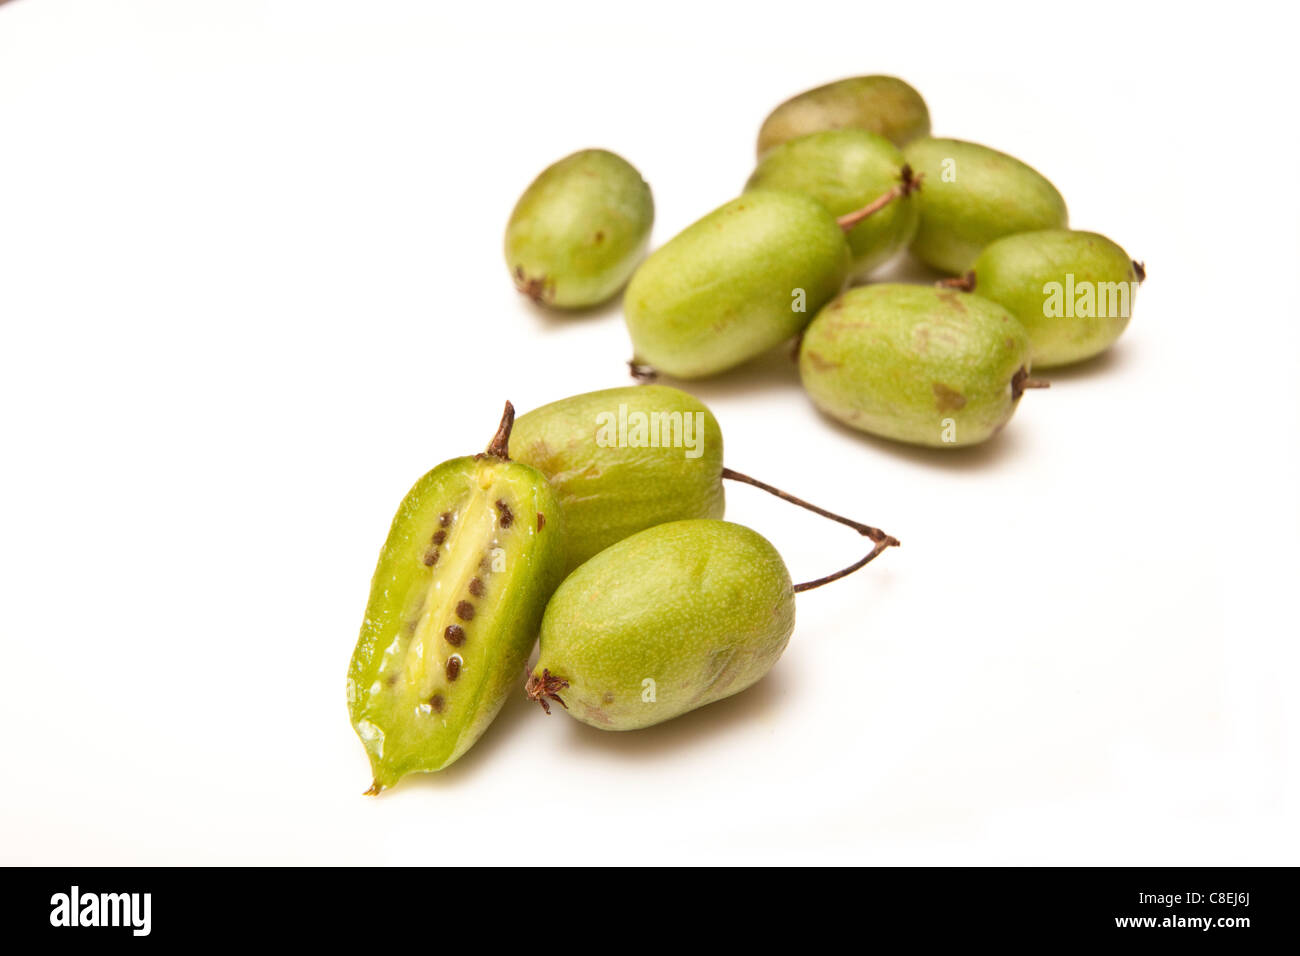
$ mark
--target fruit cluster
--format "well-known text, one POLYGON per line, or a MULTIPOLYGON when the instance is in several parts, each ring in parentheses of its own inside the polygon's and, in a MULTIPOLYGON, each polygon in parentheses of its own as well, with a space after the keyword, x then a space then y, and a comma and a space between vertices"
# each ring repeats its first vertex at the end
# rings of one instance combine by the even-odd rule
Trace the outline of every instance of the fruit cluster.
POLYGON ((742 194, 685 229, 639 264, 653 221, 653 200, 639 173, 622 158, 601 150, 582 151, 551 166, 522 194, 508 225, 504 255, 518 288, 543 306, 585 308, 613 298, 628 279, 623 304, 637 371, 688 380, 729 370, 797 336, 799 372, 806 391, 820 410, 854 428, 895 440, 947 449, 984 442, 1006 424, 1037 370, 1087 360, 1108 348, 1126 328, 1143 268, 1104 235, 1069 230, 1066 203, 1051 182, 1020 160, 979 144, 931 137, 929 111, 920 94, 898 78, 870 76, 843 80, 800 94, 777 107, 764 122, 758 138, 758 163, 742 194), (886 283, 843 290, 907 249, 917 261, 955 277, 928 287, 886 283))
MULTIPOLYGON (((1030 379, 1030 368, 1080 361, 1104 350, 1122 333, 1142 269, 1102 235, 1068 231, 1065 204, 1051 183, 1025 164, 981 145, 931 138, 929 113, 919 93, 895 77, 848 79, 798 95, 772 111, 759 134, 759 162, 742 195, 704 217, 643 260, 655 214, 650 189, 628 162, 602 149, 577 152, 546 169, 519 199, 506 230, 506 260, 517 288, 542 306, 575 310, 608 301, 622 290, 635 372, 691 379, 723 372, 797 336, 800 378, 818 408, 857 429, 900 441, 944 447, 981 443, 1006 424, 1030 379), (917 259, 954 276, 935 285, 867 284, 843 290, 908 247, 917 259)), ((662 385, 637 385, 569 397, 515 418, 510 403, 486 452, 443 462, 418 481, 401 504, 380 557, 348 678, 349 714, 371 761, 375 794, 408 774, 446 768, 475 743, 518 683, 535 642, 541 648, 523 690, 549 714, 552 702, 601 730, 631 730, 656 724, 746 689, 772 668, 793 632, 795 594, 847 576, 899 541, 879 529, 832 513, 724 466, 722 432, 710 409, 684 391, 662 385), (851 528, 871 541, 871 551, 848 568, 796 586, 775 547, 749 528, 723 521, 725 479, 745 482, 851 528)))

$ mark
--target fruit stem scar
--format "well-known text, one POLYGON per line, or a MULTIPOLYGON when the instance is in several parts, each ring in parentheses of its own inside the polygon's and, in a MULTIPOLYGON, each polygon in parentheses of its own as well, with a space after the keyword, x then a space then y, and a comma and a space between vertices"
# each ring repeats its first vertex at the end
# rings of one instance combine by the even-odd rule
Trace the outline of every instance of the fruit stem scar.
POLYGON ((503 461, 510 461, 509 454, 509 440, 513 426, 515 415, 515 411, 511 401, 506 400, 502 417, 497 431, 485 452, 486 456, 497 458, 503 461))
POLYGON ((1012 397, 1013 401, 1019 400, 1025 390, 1031 388, 1049 388, 1051 383, 1045 380, 1031 378, 1026 368, 1022 365, 1013 376, 1011 383, 1012 397))
POLYGON ((654 368, 646 364, 638 362, 636 359, 631 359, 627 363, 631 377, 640 382, 650 382, 655 380, 659 376, 654 368))
POLYGON ((1139 284, 1143 283, 1145 280, 1147 275, 1145 267, 1145 263, 1137 260, 1132 260, 1132 265, 1139 284))
POLYGON ((541 675, 534 674, 530 675, 526 683, 525 692, 529 699, 538 702, 546 714, 550 714, 550 707, 547 701, 552 700, 558 703, 567 710, 567 705, 558 692, 569 687, 569 682, 565 679, 552 674, 545 668, 541 675))
POLYGON ((976 274, 974 270, 970 270, 960 277, 952 277, 940 280, 935 285, 941 288, 949 288, 967 292, 973 292, 976 287, 976 274))
POLYGON ((920 189, 925 174, 915 175, 909 164, 904 164, 900 171, 900 183, 865 206, 837 218, 837 222, 841 229, 847 233, 864 220, 899 198, 903 198, 920 189))

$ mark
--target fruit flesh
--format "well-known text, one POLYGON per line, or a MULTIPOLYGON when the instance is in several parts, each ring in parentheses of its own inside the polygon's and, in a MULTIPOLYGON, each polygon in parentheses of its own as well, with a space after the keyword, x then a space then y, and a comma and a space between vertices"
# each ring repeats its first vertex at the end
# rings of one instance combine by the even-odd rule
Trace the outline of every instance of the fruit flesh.
POLYGON ((542 476, 529 467, 486 455, 449 460, 425 475, 402 501, 377 565, 365 619, 349 669, 348 698, 351 719, 371 761, 375 792, 390 786, 408 772, 441 770, 462 755, 490 724, 523 669, 536 636, 542 610, 559 577, 562 561, 562 520, 558 503, 542 476))
POLYGON ((838 293, 847 276, 850 254, 839 225, 824 206, 807 196, 776 190, 754 190, 728 203, 694 223, 652 254, 635 272, 624 297, 625 318, 637 361, 677 378, 692 379, 719 373, 753 358, 800 332, 819 307, 838 293))
POLYGON ((622 288, 646 250, 654 217, 652 192, 635 168, 620 157, 606 150, 592 149, 573 154, 548 167, 524 192, 511 214, 505 237, 505 258, 516 287, 539 304, 566 309, 589 307, 610 299, 622 288))
POLYGON ((1088 359, 1108 349, 1127 327, 1139 280, 1133 262, 1124 249, 1102 235, 1085 231, 1047 230, 1010 236, 991 243, 974 263, 976 293, 998 303, 1017 317, 1029 334, 1035 368, 1055 367, 1088 359))
POLYGON ((924 175, 924 186, 914 198, 919 212, 919 224, 910 248, 914 256, 932 267, 955 274, 965 272, 988 244, 1001 237, 1027 231, 1067 228, 1069 215, 1063 198, 1049 180, 1020 160, 982 145, 951 139, 923 138, 908 145, 902 152, 917 175, 924 175))
MULTIPOLYGON (((836 218, 860 209, 898 185, 905 162, 902 152, 885 138, 862 129, 840 129, 809 134, 776 146, 763 157, 746 185, 746 189, 767 188, 803 193, 822 203, 836 218)), ((852 273, 860 277, 893 257, 910 243, 918 224, 918 207, 910 195, 897 199, 853 227, 846 235, 852 254, 852 273)))
POLYGON ((797 137, 828 129, 859 128, 883 136, 899 147, 930 132, 930 119, 927 106, 918 92, 907 83, 892 76, 873 75, 848 78, 805 91, 780 104, 764 121, 759 134, 757 151, 760 158, 773 148, 797 137))
POLYGON ((601 552, 570 575, 555 593, 543 619, 539 658, 532 677, 539 680, 544 672, 563 678, 570 685, 559 693, 572 717, 603 730, 630 730, 653 725, 744 690, 767 673, 786 647, 794 625, 794 594, 787 568, 773 546, 751 529, 724 521, 696 520, 664 524, 642 531, 601 552))
POLYGON ((819 408, 850 427, 899 441, 941 448, 963 447, 987 440, 1007 423, 1018 401, 1019 381, 1029 370, 1029 338, 1022 326, 1005 309, 974 294, 921 286, 881 284, 851 289, 820 312, 804 335, 800 352, 800 374, 806 391, 819 408))
POLYGON ((722 482, 723 440, 716 418, 703 403, 681 390, 661 385, 642 385, 596 391, 566 398, 529 412, 516 420, 510 443, 511 457, 543 472, 556 493, 565 516, 567 567, 571 570, 606 547, 642 529, 673 520, 721 517, 726 506, 722 482))

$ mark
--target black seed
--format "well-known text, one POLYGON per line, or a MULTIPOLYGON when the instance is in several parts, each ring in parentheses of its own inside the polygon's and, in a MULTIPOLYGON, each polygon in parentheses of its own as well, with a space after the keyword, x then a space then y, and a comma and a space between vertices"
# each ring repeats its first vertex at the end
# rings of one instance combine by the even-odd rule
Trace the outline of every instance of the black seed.
POLYGON ((426 552, 423 558, 423 562, 425 566, 434 566, 439 559, 440 553, 437 549, 426 552))
POLYGON ((445 512, 440 515, 440 525, 445 528, 449 526, 452 520, 452 512, 445 512))
POLYGON ((483 581, 480 578, 476 577, 469 583, 469 592, 475 597, 481 597, 483 594, 485 589, 483 581))
POLYGON ((467 601, 460 601, 457 605, 455 611, 456 615, 462 620, 468 621, 473 619, 475 612, 474 605, 467 601))
POLYGON ((512 525, 514 518, 512 511, 506 502, 499 498, 496 502, 496 506, 500 514, 499 522, 502 528, 507 528, 512 525))
POLYGON ((459 646, 464 643, 466 636, 464 629, 460 625, 452 624, 445 629, 444 636, 447 642, 454 646, 459 646))
POLYGON ((449 681, 455 681, 459 675, 461 668, 461 658, 453 656, 448 659, 446 666, 446 676, 449 681))
POLYGON ((446 531, 440 530, 433 534, 432 540, 435 545, 439 545, 443 544, 446 538, 446 531))
POLYGON ((443 696, 440 694, 435 694, 430 698, 429 703, 433 711, 441 713, 443 711, 445 703, 443 696))
POLYGON ((539 512, 537 515, 537 530, 539 531, 543 529, 545 525, 545 518, 544 514, 539 512))

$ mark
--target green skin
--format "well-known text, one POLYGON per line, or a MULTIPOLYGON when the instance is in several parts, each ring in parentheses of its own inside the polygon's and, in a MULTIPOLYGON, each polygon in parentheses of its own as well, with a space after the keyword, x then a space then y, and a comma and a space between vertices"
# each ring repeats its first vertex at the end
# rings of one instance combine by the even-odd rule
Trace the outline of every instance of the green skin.
POLYGON ((883 284, 855 288, 840 296, 814 319, 802 341, 799 364, 804 387, 817 406, 832 417, 856 429, 902 442, 942 448, 964 447, 985 441, 1005 425, 1019 401, 1017 376, 1023 380, 1029 365, 1029 335, 1008 311, 978 295, 926 286, 883 284))
POLYGON ((624 285, 646 251, 654 218, 652 192, 636 169, 616 154, 596 148, 577 152, 553 164, 540 174, 518 200, 507 226, 505 241, 505 261, 518 290, 540 304, 566 310, 595 306, 613 297, 624 285))
POLYGON ((724 512, 722 431, 706 405, 681 390, 660 385, 642 385, 603 390, 566 398, 530 412, 516 420, 510 443, 511 458, 535 467, 546 476, 564 511, 569 571, 617 541, 653 525, 689 518, 720 518, 724 512), (620 437, 620 406, 626 407, 627 428, 620 437), (703 417, 703 429, 696 431, 697 415, 703 417), (689 420, 690 443, 684 429, 689 420))
POLYGON ((817 309, 839 292, 848 274, 850 251, 835 217, 817 201, 798 193, 756 189, 726 204, 690 226, 652 254, 634 274, 624 297, 625 318, 637 361, 683 380, 705 377, 739 365, 801 332, 817 309), (801 288, 803 300, 794 294, 801 288))
POLYGON ((937 269, 956 274, 965 272, 988 244, 1001 237, 1034 230, 1067 228, 1069 214, 1062 196, 1050 182, 1031 167, 1010 156, 987 147, 957 140, 925 138, 909 144, 902 152, 916 174, 924 174, 924 186, 915 197, 921 218, 910 250, 921 261, 937 269))
MULTIPOLYGON (((820 201, 836 218, 860 209, 898 185, 905 160, 900 150, 882 136, 860 129, 841 129, 815 133, 785 142, 764 154, 745 189, 766 188, 802 193, 820 201)), ((846 236, 852 253, 852 274, 860 277, 892 258, 910 243, 919 223, 919 208, 911 195, 896 199, 852 228, 846 236)))
POLYGON ((873 75, 845 79, 806 91, 782 103, 765 120, 759 133, 757 151, 760 158, 776 146, 801 136, 829 129, 858 128, 881 135, 896 145, 901 146, 930 132, 930 116, 924 100, 916 90, 902 80, 889 76, 873 75))
POLYGON ((1047 230, 1006 237, 990 244, 974 263, 976 293, 1001 305, 1018 318, 1030 335, 1033 363, 1036 368, 1060 366, 1088 359, 1108 349, 1128 326, 1138 276, 1134 264, 1124 249, 1102 235, 1085 231, 1047 230), (1060 306, 1067 292, 1067 276, 1073 276, 1074 304, 1067 310, 1060 306))
POLYGON ((572 717, 603 730, 632 730, 656 724, 742 691, 764 677, 785 649, 794 626, 794 593, 788 569, 773 545, 745 526, 714 520, 692 520, 663 524, 638 533, 601 552, 570 575, 556 591, 543 617, 539 659, 529 686, 547 674, 568 681, 568 687, 557 691, 572 717), (647 680, 653 681, 654 700, 649 702, 647 680))
POLYGON ((391 786, 407 773, 441 770, 466 752, 491 723, 526 665, 547 599, 561 579, 564 555, 561 506, 543 476, 531 467, 487 455, 453 459, 436 467, 417 482, 400 505, 376 567, 363 626, 349 667, 348 700, 352 722, 370 758, 374 779, 371 794, 391 786), (453 625, 464 631, 461 644, 449 643, 446 630, 453 625), (465 619, 461 601, 473 606, 472 619, 465 619), (453 656, 459 663, 458 673, 447 668, 453 656))

